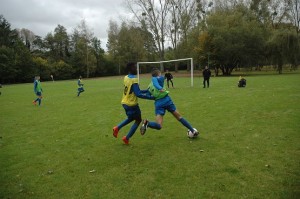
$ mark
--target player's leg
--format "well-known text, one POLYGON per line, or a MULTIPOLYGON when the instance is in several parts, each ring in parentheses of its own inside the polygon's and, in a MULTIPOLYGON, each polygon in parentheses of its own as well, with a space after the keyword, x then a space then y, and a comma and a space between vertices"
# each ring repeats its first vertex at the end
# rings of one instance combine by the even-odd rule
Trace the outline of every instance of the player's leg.
POLYGON ((131 119, 135 121, 131 127, 129 131, 126 136, 125 135, 122 139, 125 144, 129 144, 129 139, 133 136, 135 132, 142 120, 141 117, 141 113, 140 109, 138 105, 137 105, 133 107, 132 107, 127 111, 127 115, 129 119, 131 119))
POLYGON ((37 98, 32 102, 35 106, 38 101, 39 103, 39 92, 36 93, 37 98))
POLYGON ((140 131, 141 135, 144 135, 145 134, 148 127, 153 129, 160 130, 162 128, 163 116, 164 115, 156 115, 156 122, 152 122, 147 120, 147 119, 144 120, 141 127, 140 126, 140 131))
POLYGON ((209 88, 209 77, 207 80, 207 88, 209 88))
POLYGON ((170 82, 171 80, 172 88, 174 88, 173 82, 171 78, 170 82))
POLYGON ((183 125, 191 131, 192 131, 193 133, 194 129, 191 125, 187 120, 183 118, 177 110, 176 110, 172 112, 171 112, 174 117, 183 125))
POLYGON ((126 136, 123 137, 123 140, 125 144, 128 144, 130 138, 133 136, 142 120, 141 117, 141 115, 139 115, 135 120, 135 122, 134 122, 126 136))
POLYGON ((132 107, 130 107, 126 105, 122 104, 124 105, 122 105, 124 109, 127 116, 127 118, 117 125, 118 126, 113 127, 113 136, 117 138, 119 130, 123 127, 125 126, 134 120, 134 117, 132 117, 133 112, 132 111, 132 107))
POLYGON ((122 121, 122 122, 117 125, 118 129, 120 130, 120 129, 133 121, 134 120, 130 118, 126 118, 126 119, 122 121))
POLYGON ((38 97, 32 102, 35 106, 36 104, 39 100, 39 97, 38 97))
POLYGON ((203 88, 205 88, 206 87, 205 82, 206 80, 204 78, 203 83, 203 88))
POLYGON ((42 97, 41 92, 37 92, 36 95, 37 95, 37 99, 33 102, 34 104, 35 106, 37 101, 39 105, 41 105, 41 101, 42 97))
POLYGON ((41 105, 42 97, 40 94, 39 98, 38 103, 39 101, 39 107, 41 105))
POLYGON ((163 120, 163 115, 158 115, 160 114, 156 115, 156 122, 150 122, 149 120, 148 125, 148 127, 153 129, 160 130, 162 128, 163 120))
POLYGON ((146 119, 143 122, 141 128, 140 126, 140 131, 141 135, 144 135, 148 127, 152 128, 153 129, 160 130, 162 127, 163 117, 165 114, 165 108, 161 106, 160 105, 160 104, 156 102, 155 105, 156 122, 151 122, 146 119))
POLYGON ((83 91, 84 93, 84 91, 83 87, 80 87, 79 89, 79 93, 80 95, 83 91))
POLYGON ((169 89, 169 79, 167 79, 167 86, 169 89))

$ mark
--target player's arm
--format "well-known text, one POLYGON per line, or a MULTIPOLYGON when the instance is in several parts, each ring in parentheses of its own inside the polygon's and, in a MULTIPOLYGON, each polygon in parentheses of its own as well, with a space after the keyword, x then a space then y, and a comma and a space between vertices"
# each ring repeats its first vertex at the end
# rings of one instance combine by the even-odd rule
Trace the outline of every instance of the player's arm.
POLYGON ((152 82, 155 88, 162 92, 163 91, 164 91, 163 87, 159 84, 158 79, 159 78, 153 77, 152 78, 152 82))
POLYGON ((35 80, 34 85, 34 93, 37 93, 37 82, 35 80))
POLYGON ((154 100, 154 98, 150 93, 148 90, 140 90, 139 86, 136 82, 135 84, 133 84, 131 88, 135 94, 138 98, 153 100, 154 100))

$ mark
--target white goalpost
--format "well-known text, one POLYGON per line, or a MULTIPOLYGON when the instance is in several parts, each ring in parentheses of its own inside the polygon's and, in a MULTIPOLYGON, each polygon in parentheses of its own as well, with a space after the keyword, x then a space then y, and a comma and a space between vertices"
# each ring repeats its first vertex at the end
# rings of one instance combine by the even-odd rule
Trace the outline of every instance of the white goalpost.
MULTIPOLYGON (((193 87, 193 74, 194 76, 193 72, 194 74, 193 58, 182 58, 184 59, 168 60, 164 61, 150 62, 137 62, 137 74, 138 80, 139 82, 140 66, 142 64, 160 64, 172 62, 186 61, 188 60, 190 61, 191 69, 191 87, 193 87)), ((161 70, 163 70, 162 67, 161 70)))

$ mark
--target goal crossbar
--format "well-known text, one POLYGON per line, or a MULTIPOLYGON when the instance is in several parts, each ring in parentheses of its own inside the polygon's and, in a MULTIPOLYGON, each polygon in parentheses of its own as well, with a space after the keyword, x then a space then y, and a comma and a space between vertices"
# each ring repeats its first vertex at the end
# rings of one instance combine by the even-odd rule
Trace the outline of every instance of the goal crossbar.
POLYGON ((150 62, 137 62, 137 72, 138 82, 139 80, 140 69, 139 65, 142 64, 158 64, 170 62, 174 62, 183 61, 190 60, 191 62, 191 87, 193 87, 193 76, 194 70, 193 72, 194 68, 193 63, 193 58, 184 58, 182 59, 168 60, 164 61, 150 62))

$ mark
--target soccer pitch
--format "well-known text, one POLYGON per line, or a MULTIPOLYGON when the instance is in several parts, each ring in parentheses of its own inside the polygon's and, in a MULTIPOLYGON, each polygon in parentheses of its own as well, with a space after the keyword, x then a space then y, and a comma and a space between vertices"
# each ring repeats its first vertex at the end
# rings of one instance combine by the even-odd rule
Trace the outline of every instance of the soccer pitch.
MULTIPOLYGON (((212 77, 210 89, 202 89, 202 78, 195 76, 193 89, 190 85, 190 78, 185 77, 177 78, 174 72, 174 89, 170 89, 170 95, 178 110, 200 133, 198 139, 189 139, 186 135, 187 130, 168 112, 164 118, 163 129, 158 131, 149 128, 143 137, 138 130, 130 141, 130 145, 124 145, 121 139, 128 131, 131 125, 122 128, 117 139, 112 136, 112 128, 127 117, 120 103, 123 89, 123 77, 115 77, 84 80, 85 92, 76 98, 77 81, 41 82, 44 92, 41 108, 30 103, 36 98, 33 92, 33 84, 12 85, 1 88, 0 137, 0 198, 26 199, 39 198, 53 199, 62 198, 82 198, 86 199, 111 198, 270 198, 300 198, 300 73, 293 74, 246 76, 247 82, 246 88, 237 88, 238 77, 212 77)), ((142 117, 151 120, 155 119, 153 101, 139 99, 142 117)), ((141 78, 140 87, 144 90, 150 82, 150 78, 141 78)))

